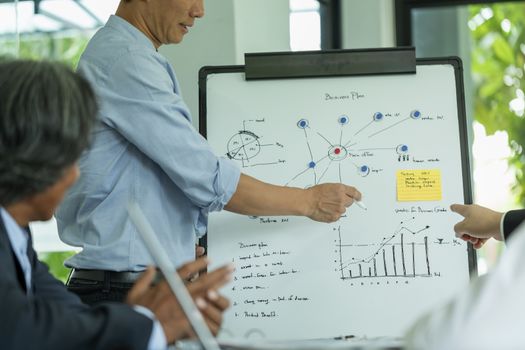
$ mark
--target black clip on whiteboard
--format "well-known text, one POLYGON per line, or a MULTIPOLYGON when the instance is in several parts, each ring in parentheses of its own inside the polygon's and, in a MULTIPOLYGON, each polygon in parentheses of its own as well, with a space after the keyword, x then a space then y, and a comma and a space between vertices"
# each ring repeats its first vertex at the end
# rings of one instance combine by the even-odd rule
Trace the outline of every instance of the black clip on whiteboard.
POLYGON ((305 78, 339 76, 376 75, 395 74, 416 74, 416 60, 414 48, 389 48, 387 49, 347 50, 319 51, 263 53, 253 53, 245 55, 245 80, 268 79, 305 78))

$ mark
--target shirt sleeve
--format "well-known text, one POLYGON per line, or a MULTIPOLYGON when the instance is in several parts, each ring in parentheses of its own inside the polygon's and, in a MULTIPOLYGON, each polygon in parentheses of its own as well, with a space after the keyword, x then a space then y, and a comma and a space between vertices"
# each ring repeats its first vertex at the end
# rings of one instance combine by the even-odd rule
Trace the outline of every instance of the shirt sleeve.
POLYGON ((175 185, 179 187, 193 204, 208 211, 221 210, 236 190, 240 175, 240 171, 237 165, 227 158, 217 156, 206 141, 192 126, 188 108, 181 98, 174 73, 168 63, 150 53, 137 51, 123 57, 111 67, 108 81, 103 88, 101 120, 116 131, 162 168, 175 185))
POLYGON ((507 241, 513 236, 514 236, 514 232, 518 227, 525 219, 525 209, 520 209, 516 210, 511 210, 505 213, 502 221, 503 225, 503 229, 502 234, 504 236, 504 240, 507 241))
POLYGON ((159 350, 167 348, 167 340, 161 325, 159 321, 155 317, 153 313, 148 309, 144 307, 138 305, 134 305, 133 308, 135 311, 149 318, 154 322, 151 335, 149 340, 147 350, 159 350))

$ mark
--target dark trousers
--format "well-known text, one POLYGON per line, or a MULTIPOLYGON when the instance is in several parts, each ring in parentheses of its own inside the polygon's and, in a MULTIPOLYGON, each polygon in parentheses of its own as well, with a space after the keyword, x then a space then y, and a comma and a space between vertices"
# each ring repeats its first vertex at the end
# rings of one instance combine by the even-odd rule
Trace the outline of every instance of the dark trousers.
POLYGON ((67 284, 67 289, 71 292, 77 294, 84 303, 92 306, 98 303, 105 302, 125 302, 127 294, 132 287, 134 283, 129 283, 115 282, 108 279, 103 281, 92 280, 76 278, 71 278, 67 284))

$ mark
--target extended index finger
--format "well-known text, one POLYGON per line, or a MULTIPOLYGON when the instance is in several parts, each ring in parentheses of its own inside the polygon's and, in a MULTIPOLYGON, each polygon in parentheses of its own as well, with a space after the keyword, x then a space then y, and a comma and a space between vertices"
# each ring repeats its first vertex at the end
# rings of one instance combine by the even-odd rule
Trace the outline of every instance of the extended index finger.
POLYGON ((450 207, 451 210, 463 216, 464 217, 467 215, 468 207, 467 205, 459 204, 452 204, 450 207))

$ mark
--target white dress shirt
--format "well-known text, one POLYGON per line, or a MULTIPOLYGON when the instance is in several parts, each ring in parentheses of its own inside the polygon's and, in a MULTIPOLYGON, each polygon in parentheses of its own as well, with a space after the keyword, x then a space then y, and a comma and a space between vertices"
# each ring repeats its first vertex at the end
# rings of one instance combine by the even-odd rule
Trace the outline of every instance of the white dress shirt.
POLYGON ((32 270, 27 253, 28 239, 28 235, 27 231, 23 230, 4 208, 0 208, 0 213, 6 228, 8 238, 12 249, 23 272, 26 286, 27 294, 30 295, 32 290, 31 285, 31 280, 32 270))
POLYGON ((525 349, 525 224, 521 224, 514 232, 508 241, 506 250, 495 268, 488 274, 473 281, 469 287, 448 304, 418 320, 406 336, 406 349, 441 349, 445 350, 462 349, 468 350, 497 349, 525 349))

